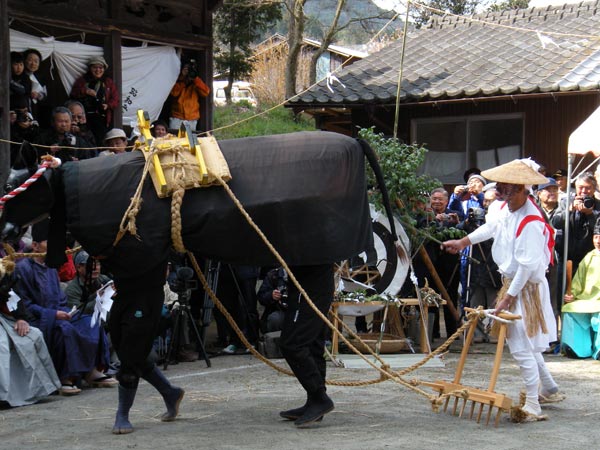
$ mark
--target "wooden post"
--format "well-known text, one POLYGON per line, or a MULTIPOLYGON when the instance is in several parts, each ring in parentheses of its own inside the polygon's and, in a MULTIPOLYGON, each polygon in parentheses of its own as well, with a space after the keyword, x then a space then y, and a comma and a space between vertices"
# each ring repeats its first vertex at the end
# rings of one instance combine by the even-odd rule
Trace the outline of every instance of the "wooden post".
POLYGON ((125 96, 126 93, 123 92, 122 77, 122 52, 121 50, 122 40, 120 31, 116 30, 112 30, 108 32, 105 48, 105 52, 107 56, 111 71, 112 78, 119 92, 120 98, 118 107, 113 110, 113 126, 116 128, 123 128, 123 119, 122 100, 125 96))
MULTIPOLYGON (((9 101, 10 79, 11 74, 10 53, 10 43, 8 19, 8 9, 7 0, 0 0, 0 139, 8 140, 10 136, 10 117, 9 113, 10 109, 9 101)), ((6 142, 0 142, 0 187, 5 185, 10 169, 10 145, 6 142)))

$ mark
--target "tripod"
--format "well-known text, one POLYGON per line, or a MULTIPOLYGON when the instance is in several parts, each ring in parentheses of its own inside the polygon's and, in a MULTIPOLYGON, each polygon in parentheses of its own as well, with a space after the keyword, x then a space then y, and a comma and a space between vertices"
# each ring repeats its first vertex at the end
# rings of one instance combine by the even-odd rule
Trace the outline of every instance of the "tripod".
POLYGON ((208 367, 211 367, 211 363, 205 350, 202 338, 191 313, 191 309, 189 304, 189 300, 191 293, 191 289, 185 289, 182 291, 178 292, 178 299, 173 309, 174 315, 174 324, 172 330, 171 338, 164 364, 163 369, 166 370, 168 366, 172 356, 178 352, 181 343, 181 339, 184 323, 191 323, 191 327, 199 349, 199 353, 205 361, 208 367))

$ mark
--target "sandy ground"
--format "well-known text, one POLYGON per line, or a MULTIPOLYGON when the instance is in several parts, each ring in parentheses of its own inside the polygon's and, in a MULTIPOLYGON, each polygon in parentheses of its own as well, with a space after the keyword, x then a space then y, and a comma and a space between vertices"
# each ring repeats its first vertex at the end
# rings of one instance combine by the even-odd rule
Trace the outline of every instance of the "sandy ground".
MULTIPOLYGON (((7 449, 264 449, 294 450, 301 449, 431 449, 440 447, 446 449, 599 449, 600 362, 589 360, 573 360, 553 355, 547 356, 548 365, 567 397, 564 402, 546 407, 549 421, 526 424, 513 424, 505 416, 497 429, 446 413, 433 413, 426 399, 390 381, 365 387, 330 387, 329 392, 335 403, 335 409, 319 424, 309 429, 300 429, 278 417, 279 410, 300 406, 304 400, 303 391, 294 379, 276 372, 250 355, 212 357, 210 369, 201 361, 170 366, 166 373, 173 382, 187 390, 177 421, 163 424, 158 419, 164 408, 161 397, 146 383, 141 383, 131 416, 136 431, 131 435, 117 436, 111 434, 117 398, 117 388, 85 389, 81 395, 69 398, 53 396, 33 406, 0 410, 0 448, 7 449)), ((470 356, 463 380, 470 386, 486 387, 493 359, 493 346, 484 344, 473 347, 475 353, 470 356)), ((496 391, 517 399, 521 385, 517 367, 506 351, 496 391)), ((455 351, 444 356, 444 368, 422 368, 409 377, 423 380, 452 380, 459 354, 455 351)), ((329 365, 329 378, 337 380, 366 380, 377 376, 373 369, 343 369, 329 365)))

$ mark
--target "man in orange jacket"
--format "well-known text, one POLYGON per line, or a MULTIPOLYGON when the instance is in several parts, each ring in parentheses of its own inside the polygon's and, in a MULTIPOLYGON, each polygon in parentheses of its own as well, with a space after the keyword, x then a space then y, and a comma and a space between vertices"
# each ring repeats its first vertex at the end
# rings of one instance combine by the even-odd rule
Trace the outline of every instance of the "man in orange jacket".
POLYGON ((207 97, 210 93, 210 89, 197 75, 197 70, 194 59, 183 65, 177 81, 173 87, 170 94, 173 98, 169 123, 169 129, 178 130, 183 122, 189 124, 192 130, 196 130, 197 121, 200 117, 200 96, 207 97))

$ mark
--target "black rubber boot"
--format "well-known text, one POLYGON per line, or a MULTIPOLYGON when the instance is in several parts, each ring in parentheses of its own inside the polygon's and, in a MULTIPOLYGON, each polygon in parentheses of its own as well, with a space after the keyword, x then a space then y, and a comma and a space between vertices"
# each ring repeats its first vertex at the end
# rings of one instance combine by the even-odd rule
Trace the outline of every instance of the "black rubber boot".
POLYGON ((305 406, 303 414, 299 418, 294 421, 294 424, 299 427, 305 427, 315 422, 322 420, 323 416, 334 409, 334 404, 324 390, 321 390, 316 393, 309 394, 307 403, 305 406))
POLYGON ((133 427, 129 421, 129 412, 136 396, 137 388, 126 388, 120 385, 118 387, 118 407, 116 415, 115 423, 112 430, 112 434, 128 434, 134 431, 133 427))
POLYGON ((172 386, 161 371, 155 365, 153 369, 143 374, 142 378, 151 384, 163 397, 167 410, 168 411, 161 416, 161 421, 167 422, 175 420, 178 414, 179 406, 184 395, 185 391, 178 387, 172 386))

